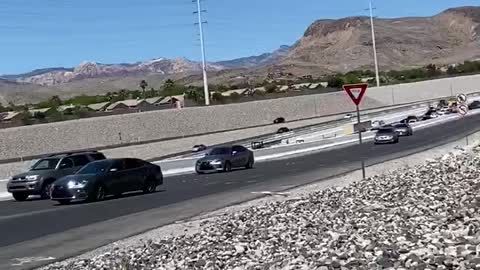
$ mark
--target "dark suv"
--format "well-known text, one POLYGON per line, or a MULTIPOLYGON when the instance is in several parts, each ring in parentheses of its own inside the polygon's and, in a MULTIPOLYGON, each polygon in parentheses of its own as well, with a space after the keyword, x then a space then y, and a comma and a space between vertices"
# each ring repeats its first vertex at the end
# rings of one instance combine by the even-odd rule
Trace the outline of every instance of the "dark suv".
POLYGON ((93 161, 102 160, 106 158, 102 153, 94 151, 88 152, 75 152, 55 154, 43 158, 39 160, 32 166, 28 172, 16 175, 10 178, 9 182, 7 184, 7 189, 13 196, 16 201, 24 201, 31 195, 40 195, 42 199, 48 199, 50 188, 53 182, 65 176, 73 174, 85 165, 93 161))

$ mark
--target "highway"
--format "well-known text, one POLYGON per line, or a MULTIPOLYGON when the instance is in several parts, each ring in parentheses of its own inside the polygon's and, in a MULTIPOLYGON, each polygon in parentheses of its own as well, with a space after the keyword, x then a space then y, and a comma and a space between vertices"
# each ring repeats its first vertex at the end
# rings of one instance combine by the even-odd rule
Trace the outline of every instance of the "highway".
POLYGON ((131 195, 96 203, 60 206, 51 201, 36 200, 23 202, 6 201, 0 202, 0 269, 28 269, 46 264, 52 260, 66 258, 132 235, 160 226, 187 219, 194 216, 258 197, 258 192, 267 191, 278 192, 352 171, 358 169, 363 158, 369 165, 421 151, 441 144, 460 139, 468 134, 480 129, 480 114, 418 130, 412 137, 403 137, 398 145, 373 145, 372 141, 361 145, 351 145, 287 159, 266 161, 258 164, 251 170, 241 170, 226 174, 199 175, 185 174, 166 178, 165 183, 157 193, 146 195, 131 195))

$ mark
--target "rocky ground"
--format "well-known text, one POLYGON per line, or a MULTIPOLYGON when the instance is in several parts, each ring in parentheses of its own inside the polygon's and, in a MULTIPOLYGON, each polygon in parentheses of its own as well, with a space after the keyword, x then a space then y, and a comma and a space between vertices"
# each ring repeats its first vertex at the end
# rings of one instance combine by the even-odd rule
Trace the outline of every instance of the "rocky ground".
POLYGON ((480 148, 473 151, 448 155, 440 159, 430 160, 424 165, 408 168, 385 175, 372 177, 345 187, 332 188, 308 194, 302 198, 279 201, 229 214, 204 222, 197 233, 164 237, 146 240, 142 246, 116 247, 98 256, 50 265, 46 269, 233 269, 452 269, 480 269, 480 148))

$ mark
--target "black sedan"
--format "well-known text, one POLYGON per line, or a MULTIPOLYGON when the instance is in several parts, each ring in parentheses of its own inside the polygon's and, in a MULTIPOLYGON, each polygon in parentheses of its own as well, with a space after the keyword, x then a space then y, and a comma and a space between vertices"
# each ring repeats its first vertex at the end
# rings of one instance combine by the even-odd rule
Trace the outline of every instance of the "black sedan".
POLYGON ((399 135, 397 131, 394 127, 389 127, 385 128, 382 128, 377 131, 375 135, 374 142, 376 144, 394 143, 398 143, 399 141, 399 135))
POLYGON ((253 152, 244 147, 239 145, 234 146, 218 147, 214 148, 204 157, 200 159, 196 163, 196 172, 199 174, 214 172, 228 172, 235 168, 245 168, 249 169, 253 167, 254 163, 254 156, 253 152))
POLYGON ((142 191, 145 193, 151 193, 155 191, 158 185, 163 185, 163 175, 160 167, 151 163, 139 159, 127 158, 122 159, 107 159, 90 163, 79 170, 76 174, 64 177, 54 182, 51 188, 50 195, 52 200, 57 201, 61 204, 67 204, 73 201, 99 201, 105 199, 106 196, 111 195, 119 196, 123 193, 134 191, 142 191))

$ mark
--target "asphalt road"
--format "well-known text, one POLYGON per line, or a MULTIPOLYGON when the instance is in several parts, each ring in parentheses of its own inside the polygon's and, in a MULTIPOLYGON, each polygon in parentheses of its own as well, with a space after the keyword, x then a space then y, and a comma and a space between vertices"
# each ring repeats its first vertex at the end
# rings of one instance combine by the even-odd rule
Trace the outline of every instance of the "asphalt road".
POLYGON ((96 203, 60 206, 51 201, 32 201, 20 202, 8 201, 0 202, 0 269, 26 269, 42 265, 49 261, 44 258, 62 259, 153 228, 189 218, 199 214, 258 197, 254 192, 267 191, 282 191, 292 187, 306 184, 358 169, 363 158, 367 164, 372 164, 406 155, 459 139, 480 128, 480 115, 474 115, 460 120, 446 123, 417 131, 412 137, 402 137, 400 143, 395 145, 374 145, 370 142, 360 146, 355 145, 288 159, 264 162, 259 164, 252 170, 241 170, 226 174, 198 175, 183 175, 166 178, 165 184, 158 193, 147 195, 131 195, 96 203))

